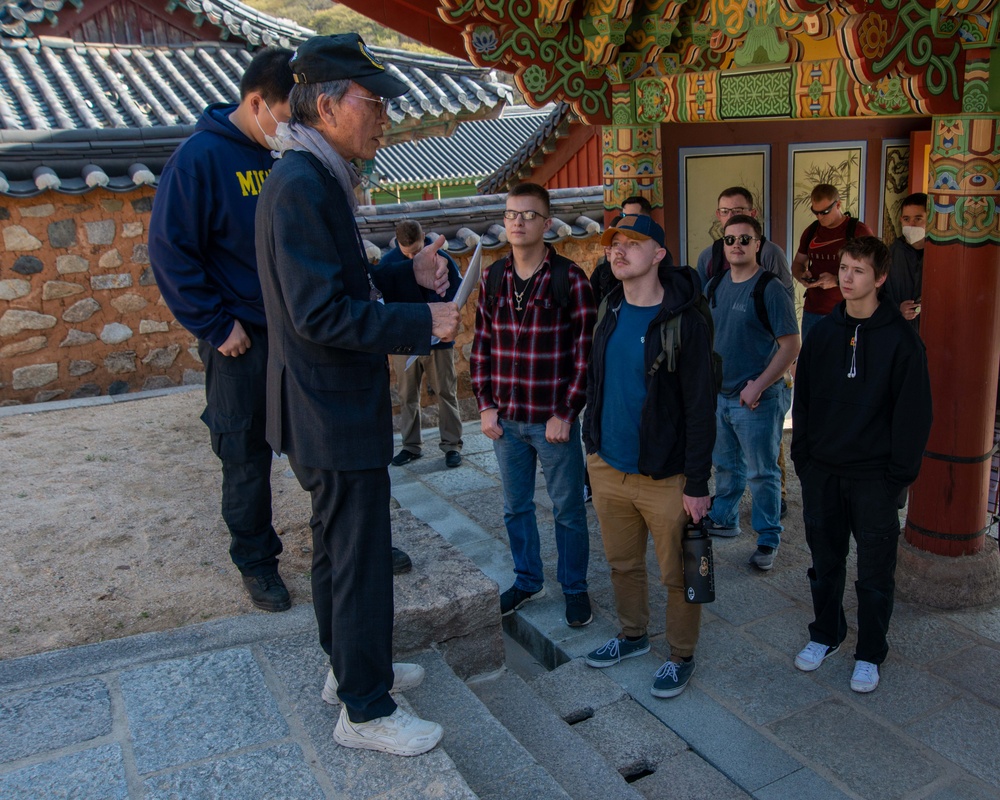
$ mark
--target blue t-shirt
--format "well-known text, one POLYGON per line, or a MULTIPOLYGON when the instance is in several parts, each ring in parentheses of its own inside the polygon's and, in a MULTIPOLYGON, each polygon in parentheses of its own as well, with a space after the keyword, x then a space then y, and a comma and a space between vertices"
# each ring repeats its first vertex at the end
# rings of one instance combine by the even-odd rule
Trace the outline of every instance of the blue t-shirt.
MULTIPOLYGON (((714 304, 711 309, 715 328, 714 349, 723 358, 723 382, 721 394, 731 396, 739 392, 749 381, 757 378, 767 367, 777 349, 777 344, 758 319, 752 296, 753 289, 762 274, 760 269, 755 276, 741 283, 734 283, 729 271, 716 288, 714 304)), ((770 281, 765 288, 764 295, 765 305, 775 338, 799 333, 793 303, 778 281, 770 281)), ((773 385, 763 394, 778 390, 773 385)))
POLYGON ((618 315, 617 325, 608 341, 605 353, 605 375, 601 427, 602 433, 599 454, 604 461, 621 472, 638 474, 640 424, 642 407, 647 393, 645 375, 644 343, 648 327, 660 310, 660 305, 646 307, 634 306, 623 300, 618 315))

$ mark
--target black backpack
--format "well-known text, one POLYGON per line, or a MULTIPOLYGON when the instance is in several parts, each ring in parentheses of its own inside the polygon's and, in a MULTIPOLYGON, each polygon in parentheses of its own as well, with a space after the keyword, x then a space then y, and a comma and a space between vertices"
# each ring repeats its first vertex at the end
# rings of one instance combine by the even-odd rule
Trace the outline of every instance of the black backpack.
MULTIPOLYGON (((553 253, 550 262, 550 290, 555 305, 564 310, 569 304, 570 296, 569 266, 571 262, 557 253, 553 253)), ((489 267, 486 279, 486 293, 487 301, 491 307, 496 305, 505 271, 503 267, 505 259, 501 259, 489 267)))
MULTIPOLYGON (((751 295, 754 305, 756 316, 772 339, 776 338, 768 316, 764 295, 767 284, 772 280, 778 278, 775 274, 763 269, 752 291, 751 295)), ((727 272, 723 271, 715 275, 706 287, 706 293, 708 304, 713 310, 716 306, 715 292, 727 272)))
MULTIPOLYGON (((681 347, 681 312, 660 323, 661 351, 647 372, 647 376, 652 378, 665 361, 668 372, 677 372, 677 361, 681 347)), ((723 377, 722 366, 722 358, 714 349, 714 324, 708 303, 703 295, 699 295, 692 308, 703 316, 708 326, 716 394, 721 390, 723 377)), ((605 297, 599 306, 595 330, 599 326, 607 311, 609 298, 605 297)))

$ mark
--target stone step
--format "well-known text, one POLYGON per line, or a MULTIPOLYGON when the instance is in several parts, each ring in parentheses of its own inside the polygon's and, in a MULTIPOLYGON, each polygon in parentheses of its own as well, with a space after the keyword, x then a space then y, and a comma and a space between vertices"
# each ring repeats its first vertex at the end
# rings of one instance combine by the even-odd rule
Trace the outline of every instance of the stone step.
MULTIPOLYGON (((519 741, 572 798, 598 797, 610 800, 639 800, 642 796, 627 783, 628 773, 617 771, 602 755, 591 740, 580 733, 578 725, 572 725, 556 714, 523 679, 507 669, 491 679, 473 682, 469 686, 490 711, 519 741)), ((627 699, 622 691, 618 690, 623 699, 627 699)))
POLYGON ((523 800, 527 798, 544 798, 548 800, 567 800, 588 795, 569 795, 536 759, 492 713, 469 687, 460 679, 436 652, 421 653, 412 660, 423 665, 427 673, 422 685, 406 693, 406 699, 419 716, 436 721, 444 727, 444 738, 439 748, 446 753, 472 791, 482 800, 523 800))

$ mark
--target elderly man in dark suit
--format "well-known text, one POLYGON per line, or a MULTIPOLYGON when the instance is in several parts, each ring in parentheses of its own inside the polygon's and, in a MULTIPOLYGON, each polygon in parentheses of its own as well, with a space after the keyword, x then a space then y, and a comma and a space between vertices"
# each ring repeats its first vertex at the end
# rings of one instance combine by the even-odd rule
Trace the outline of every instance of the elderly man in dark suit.
POLYGON ((258 264, 269 326, 267 442, 279 453, 285 453, 301 485, 312 494, 313 555, 312 588, 321 645, 332 663, 322 699, 343 704, 333 738, 343 746, 378 750, 399 755, 417 755, 434 747, 442 736, 441 727, 398 709, 389 692, 414 686, 424 675, 419 665, 392 664, 393 589, 391 572, 388 464, 392 456, 391 408, 386 354, 428 354, 432 336, 453 340, 460 319, 454 303, 425 303, 420 286, 443 293, 448 285, 445 261, 437 254, 444 237, 393 268, 380 271, 377 285, 368 269, 354 214, 358 176, 349 159, 373 159, 386 121, 387 98, 405 94, 406 85, 390 75, 357 34, 315 37, 301 45, 291 62, 296 84, 290 96, 291 122, 277 131, 284 156, 276 163, 258 200, 256 237, 258 264))

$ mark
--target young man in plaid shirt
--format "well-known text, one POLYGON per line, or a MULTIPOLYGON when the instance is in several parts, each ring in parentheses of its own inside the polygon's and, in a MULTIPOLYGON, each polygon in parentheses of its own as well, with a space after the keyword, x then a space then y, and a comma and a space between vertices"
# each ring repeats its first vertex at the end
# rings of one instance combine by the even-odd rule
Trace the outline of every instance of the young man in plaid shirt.
POLYGON ((558 559, 557 576, 565 595, 567 624, 576 628, 593 620, 586 581, 589 553, 589 538, 583 491, 583 457, 578 416, 585 404, 586 374, 596 313, 592 289, 584 271, 544 243, 543 236, 551 224, 548 192, 538 184, 522 183, 509 192, 503 217, 512 254, 492 264, 481 280, 470 372, 484 434, 493 441, 504 492, 504 517, 515 567, 515 583, 501 595, 501 611, 504 616, 544 594, 544 579, 534 501, 536 460, 541 462, 553 508, 558 559), (502 279, 489 281, 491 270, 503 270, 502 279))

